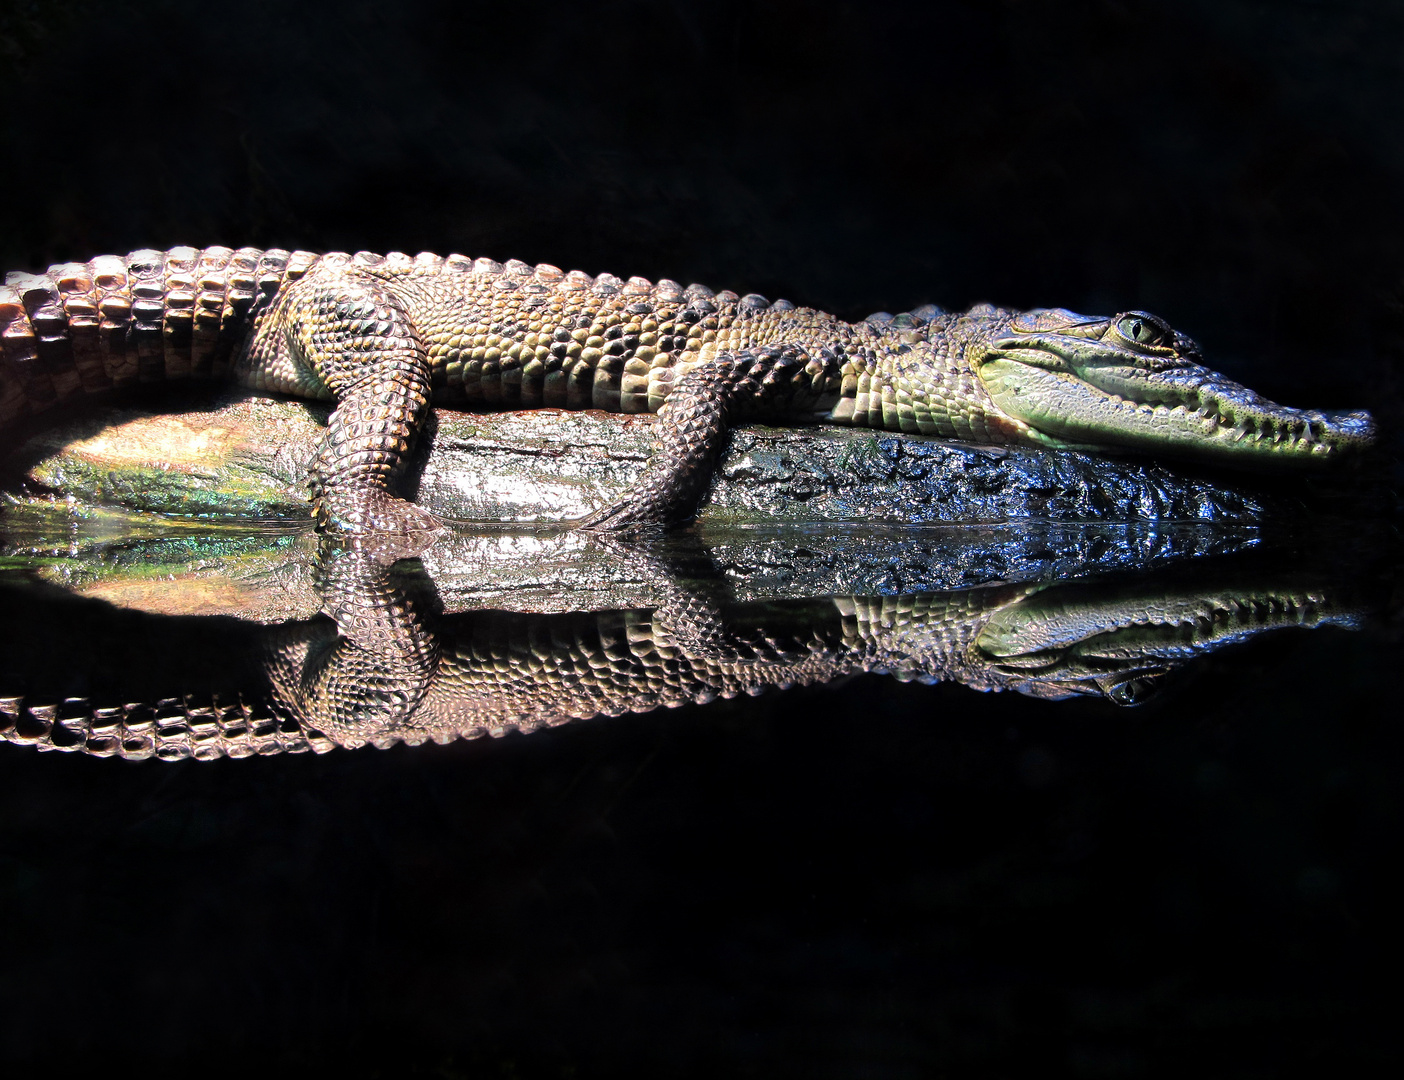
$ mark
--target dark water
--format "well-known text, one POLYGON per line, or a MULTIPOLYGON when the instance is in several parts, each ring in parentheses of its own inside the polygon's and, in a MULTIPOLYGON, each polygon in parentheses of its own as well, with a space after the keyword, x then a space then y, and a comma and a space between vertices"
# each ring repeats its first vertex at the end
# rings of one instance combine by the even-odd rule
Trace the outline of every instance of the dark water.
MULTIPOLYGON (((1287 404, 1370 408, 1382 422, 1384 494, 1346 536, 1223 555, 1213 588, 1306 571, 1338 587, 1357 624, 1265 633, 1191 659, 1155 698, 1128 710, 1096 696, 1054 701, 874 675, 495 739, 213 762, 135 763, 0 746, 1 1056, 28 1074, 135 1061, 151 1072, 597 1077, 644 1065, 663 1075, 1277 1076, 1306 1068, 1372 1075, 1398 1066, 1400 778, 1397 481, 1404 247, 1404 17, 1395 3, 939 3, 871 9, 840 3, 397 4, 99 4, 0 6, 3 269, 174 243, 457 251, 760 291, 856 317, 933 302, 1155 311, 1199 339, 1211 364, 1287 404)), ((232 650, 225 628, 122 622, 108 643, 71 634, 88 615, 32 589, 0 599, 7 660, 18 675, 64 677, 56 642, 118 678, 207 674, 184 649, 201 636, 232 650)), ((1167 567, 1176 590, 1200 572, 1167 567)))
MULTIPOLYGON (((173 1064, 208 1055, 377 1072, 464 1075, 595 1075, 642 1062, 669 1074, 790 1071, 821 1075, 924 1075, 943 1067, 1000 1075, 1051 1060, 1067 1075, 1160 1074, 1215 1056, 1225 1075, 1269 1075, 1299 1060, 1375 1064, 1393 1052, 1390 1001, 1375 990, 1391 962, 1400 742, 1389 701, 1399 653, 1395 572, 1388 536, 1359 522, 1346 534, 1251 534, 1208 554, 1068 579, 834 602, 819 597, 719 605, 720 639, 680 624, 709 594, 690 549, 688 580, 663 580, 661 607, 629 613, 529 615, 437 611, 431 579, 413 562, 385 571, 347 551, 322 551, 317 574, 331 608, 364 581, 433 643, 440 678, 478 685, 453 715, 470 734, 514 717, 569 708, 543 670, 629 685, 659 659, 644 636, 678 630, 670 679, 732 673, 716 685, 741 696, 466 742, 216 760, 127 762, 3 746, 6 821, 0 866, 13 927, 2 970, 12 995, 40 1003, 80 992, 112 1021, 71 1020, 60 1058, 173 1064), (891 675, 852 674, 829 686, 767 687, 815 656, 854 652, 853 608, 864 608, 891 675), (111 1039, 122 1016, 142 1015, 140 1038, 111 1039), (613 642, 613 676, 587 664, 613 642)), ((271 652, 307 657, 294 682, 308 687, 346 658, 324 651, 337 632, 325 615, 271 632, 239 619, 125 612, 12 569, 2 590, 4 685, 60 705, 47 736, 33 714, 7 718, 6 738, 83 749, 77 717, 89 706, 191 690, 190 704, 266 697, 271 652)), ((87 728, 90 750, 177 758, 225 744, 248 748, 259 710, 223 744, 170 703, 129 717, 126 741, 87 728)), ((342 636, 366 644, 342 669, 383 689, 397 678, 392 647, 343 621, 342 636)), ((3 1028, 7 1054, 38 1063, 53 1054, 52 1033, 14 1017, 3 1028)), ((414 732, 412 705, 339 728, 342 741, 414 732)), ((645 709, 646 693, 607 702, 645 709)))

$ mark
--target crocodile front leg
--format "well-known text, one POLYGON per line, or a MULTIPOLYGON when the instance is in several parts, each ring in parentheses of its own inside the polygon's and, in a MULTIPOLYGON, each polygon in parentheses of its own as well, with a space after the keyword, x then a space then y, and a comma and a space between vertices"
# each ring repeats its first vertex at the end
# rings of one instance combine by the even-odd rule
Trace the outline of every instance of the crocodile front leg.
POLYGON ((394 495, 390 487, 402 470, 427 413, 431 392, 430 369, 424 344, 399 298, 374 279, 343 270, 325 274, 314 271, 290 287, 270 317, 273 347, 255 358, 264 388, 303 391, 310 377, 331 393, 336 404, 309 480, 318 524, 329 531, 355 534, 376 533, 412 536, 437 532, 441 526, 434 516, 394 495))
POLYGON ((661 437, 638 483, 627 496, 576 522, 575 527, 591 532, 626 532, 656 530, 687 522, 695 513, 698 502, 705 493, 733 421, 741 414, 766 416, 794 411, 797 397, 812 396, 810 388, 823 380, 835 363, 830 357, 813 359, 798 346, 776 345, 719 354, 715 359, 692 368, 675 385, 657 415, 661 437))
POLYGON ((411 597, 391 568, 396 554, 333 546, 329 540, 317 554, 316 568, 323 613, 335 621, 336 634, 329 634, 324 623, 292 624, 273 633, 266 647, 266 670, 276 698, 305 726, 348 747, 394 739, 421 707, 439 668, 442 646, 427 607, 438 607, 433 597, 411 597))

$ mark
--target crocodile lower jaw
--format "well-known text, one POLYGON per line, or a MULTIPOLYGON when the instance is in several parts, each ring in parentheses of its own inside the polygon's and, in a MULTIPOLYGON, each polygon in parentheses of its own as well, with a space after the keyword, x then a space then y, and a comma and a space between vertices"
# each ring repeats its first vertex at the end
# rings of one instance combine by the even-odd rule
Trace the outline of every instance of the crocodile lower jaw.
POLYGON ((1366 413, 1331 413, 1282 407, 1207 371, 1205 380, 1184 390, 1170 382, 1139 382, 1107 372, 1097 373, 1106 386, 1042 364, 1025 363, 1006 355, 985 360, 978 371, 997 408, 1035 432, 1030 441, 1058 440, 1063 443, 1127 449, 1253 466, 1321 464, 1347 451, 1364 448, 1373 438, 1373 423, 1366 413), (1129 395, 1133 388, 1160 394, 1164 400, 1137 400, 1129 395))

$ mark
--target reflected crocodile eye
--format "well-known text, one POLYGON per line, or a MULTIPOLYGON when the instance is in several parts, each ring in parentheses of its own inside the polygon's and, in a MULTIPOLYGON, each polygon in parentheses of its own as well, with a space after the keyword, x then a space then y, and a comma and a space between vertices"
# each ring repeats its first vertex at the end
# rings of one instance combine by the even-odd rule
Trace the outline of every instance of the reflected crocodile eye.
POLYGON ((1116 332, 1130 343, 1155 347, 1163 347, 1173 344, 1173 333, 1167 325, 1155 317, 1142 312, 1131 312, 1119 317, 1116 323, 1116 332))

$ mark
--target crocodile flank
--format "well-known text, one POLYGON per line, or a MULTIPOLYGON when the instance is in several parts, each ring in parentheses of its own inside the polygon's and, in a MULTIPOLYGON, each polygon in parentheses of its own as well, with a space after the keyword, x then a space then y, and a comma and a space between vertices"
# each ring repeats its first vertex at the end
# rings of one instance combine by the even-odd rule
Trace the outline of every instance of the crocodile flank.
POLYGON ((479 258, 180 247, 57 265, 42 274, 11 273, 0 291, 0 429, 78 398, 143 382, 229 378, 253 390, 335 401, 310 480, 316 516, 326 528, 351 533, 432 534, 439 522, 392 493, 431 403, 468 407, 598 409, 659 415, 659 448, 631 494, 576 524, 597 532, 673 526, 692 515, 732 424, 746 420, 822 420, 974 442, 1141 452, 1258 465, 1318 463, 1370 444, 1374 431, 1369 414, 1283 408, 1204 366, 1196 343, 1152 315, 1134 311, 1103 319, 1051 308, 1020 312, 983 305, 958 314, 932 307, 850 323, 815 309, 705 288, 479 258))

